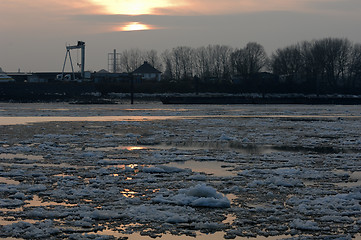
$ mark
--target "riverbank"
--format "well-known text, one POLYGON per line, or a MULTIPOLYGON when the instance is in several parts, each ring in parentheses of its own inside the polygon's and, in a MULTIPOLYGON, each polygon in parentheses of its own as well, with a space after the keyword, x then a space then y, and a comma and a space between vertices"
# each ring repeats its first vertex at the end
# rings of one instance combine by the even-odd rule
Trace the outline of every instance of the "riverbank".
POLYGON ((361 95, 353 95, 331 94, 327 95, 303 94, 297 94, 293 93, 285 94, 234 93, 168 93, 150 93, 133 91, 133 95, 126 86, 114 85, 118 87, 104 89, 102 85, 89 82, 85 83, 69 82, 64 83, 60 82, 55 82, 51 83, 0 83, 0 102, 20 102, 24 103, 41 102, 67 102, 75 104, 114 104, 127 102, 131 102, 132 97, 134 102, 155 101, 160 101, 164 104, 322 104, 345 105, 357 105, 361 104, 361 95))

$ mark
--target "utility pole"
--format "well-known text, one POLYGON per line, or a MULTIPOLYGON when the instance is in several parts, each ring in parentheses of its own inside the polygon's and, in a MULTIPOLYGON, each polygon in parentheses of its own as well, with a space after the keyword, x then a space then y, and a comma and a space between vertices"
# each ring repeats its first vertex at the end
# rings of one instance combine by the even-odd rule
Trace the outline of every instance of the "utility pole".
POLYGON ((113 73, 116 73, 117 71, 117 59, 116 55, 117 57, 116 50, 117 49, 114 49, 114 53, 113 60, 114 58, 113 63, 113 73))

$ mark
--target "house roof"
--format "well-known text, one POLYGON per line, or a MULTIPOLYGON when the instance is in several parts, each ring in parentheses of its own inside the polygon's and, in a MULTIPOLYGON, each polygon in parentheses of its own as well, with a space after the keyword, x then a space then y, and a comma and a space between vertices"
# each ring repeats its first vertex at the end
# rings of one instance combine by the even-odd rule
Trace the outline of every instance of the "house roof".
POLYGON ((145 61, 142 65, 132 72, 137 74, 154 73, 162 73, 162 72, 158 70, 151 65, 147 62, 145 61))
POLYGON ((98 73, 108 73, 110 72, 104 69, 102 69, 97 72, 98 73))

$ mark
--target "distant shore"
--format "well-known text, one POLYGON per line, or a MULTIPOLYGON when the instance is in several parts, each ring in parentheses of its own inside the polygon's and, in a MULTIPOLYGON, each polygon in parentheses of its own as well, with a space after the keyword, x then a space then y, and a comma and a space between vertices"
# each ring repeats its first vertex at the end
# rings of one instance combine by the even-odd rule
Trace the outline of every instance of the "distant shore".
MULTIPOLYGON (((323 104, 346 105, 357 105, 361 104, 361 95, 325 94, 317 96, 316 94, 300 94, 296 93, 280 94, 274 93, 270 94, 250 93, 198 93, 143 93, 135 92, 133 95, 136 102, 156 101, 165 104, 323 104)), ((56 83, 0 83, 0 101, 5 102, 68 102, 74 104, 110 104, 127 103, 131 101, 132 94, 128 92, 102 92, 99 84, 91 83, 76 83, 72 82, 66 83, 54 82, 56 83)))

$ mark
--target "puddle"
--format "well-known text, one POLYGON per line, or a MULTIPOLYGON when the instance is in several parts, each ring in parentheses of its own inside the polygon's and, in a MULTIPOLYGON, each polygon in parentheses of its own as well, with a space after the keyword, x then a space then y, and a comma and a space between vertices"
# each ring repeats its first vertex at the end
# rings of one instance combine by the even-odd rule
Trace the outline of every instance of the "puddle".
POLYGON ((356 187, 361 187, 361 171, 357 171, 350 173, 352 172, 340 171, 336 171, 342 173, 346 173, 350 175, 349 180, 350 181, 346 182, 335 183, 336 186, 343 187, 349 187, 347 188, 356 187))
POLYGON ((41 167, 59 168, 82 169, 87 169, 92 168, 95 166, 77 165, 73 165, 65 163, 56 164, 46 163, 39 163, 35 162, 37 163, 0 163, 0 165, 7 166, 24 166, 41 167))
POLYGON ((172 120, 189 119, 193 119, 208 117, 206 116, 88 116, 84 117, 64 116, 38 116, 36 117, 0 117, 0 125, 8 125, 29 124, 34 123, 57 122, 117 122, 121 121, 130 122, 128 121, 137 122, 163 120, 172 120))
POLYGON ((19 185, 20 183, 21 182, 17 181, 7 178, 3 177, 0 177, 0 184, 6 184, 15 185, 19 185))
POLYGON ((2 153, 1 155, 0 153, 0 158, 4 159, 8 159, 23 160, 35 160, 33 161, 43 160, 43 158, 42 156, 32 155, 20 154, 16 154, 2 153))
POLYGON ((202 142, 186 141, 188 142, 166 143, 165 143, 157 145, 153 145, 152 148, 159 148, 170 149, 174 148, 184 150, 206 150, 210 149, 223 150, 234 150, 241 153, 246 154, 265 154, 275 152, 278 150, 273 149, 272 146, 264 145, 266 146, 247 145, 242 143, 234 142, 225 143, 219 142, 202 142))
POLYGON ((360 151, 359 150, 339 148, 337 148, 329 146, 316 146, 312 147, 300 146, 271 146, 271 149, 281 152, 295 152, 308 153, 327 154, 346 153, 357 153, 360 151))
POLYGON ((276 149, 271 146, 265 145, 266 146, 247 145, 239 143, 233 142, 229 143, 209 142, 196 142, 190 141, 188 142, 166 143, 157 144, 159 143, 147 144, 139 142, 137 143, 141 146, 122 146, 112 147, 86 148, 86 150, 91 151, 104 151, 125 150, 132 151, 143 150, 162 149, 167 150, 171 149, 188 150, 190 151, 214 149, 219 150, 225 149, 232 150, 245 154, 266 154, 281 151, 276 149))
MULTIPOLYGON (((169 233, 163 234, 156 234, 156 239, 167 240, 195 240, 193 239, 202 240, 215 240, 224 239, 225 233, 223 232, 218 232, 206 234, 207 233, 202 233, 198 231, 195 231, 196 236, 177 235, 173 235, 169 233)), ((108 235, 113 236, 117 238, 122 238, 126 237, 126 239, 131 240, 151 240, 155 239, 155 237, 145 236, 141 235, 141 233, 137 232, 131 234, 127 234, 114 230, 107 229, 100 232, 94 233, 92 234, 108 235)), ((288 235, 282 235, 278 236, 273 236, 265 237, 261 236, 255 237, 237 237, 231 239, 244 240, 276 240, 285 238, 289 238, 292 236, 288 235)), ((89 233, 87 234, 91 234, 93 233, 89 233)))
POLYGON ((353 179, 359 181, 361 180, 361 171, 355 171, 357 172, 352 172, 350 175, 350 179, 353 179))
POLYGON ((129 189, 123 189, 125 190, 120 192, 124 197, 129 198, 135 198, 138 193, 129 189))
POLYGON ((309 121, 331 119, 345 118, 352 119, 357 119, 361 118, 360 116, 352 116, 344 114, 324 115, 291 115, 283 114, 279 115, 265 114, 254 115, 250 114, 248 115, 185 115, 181 116, 167 115, 149 116, 151 115, 143 116, 136 116, 132 115, 124 116, 88 116, 84 117, 78 116, 15 116, 6 116, 0 117, 0 125, 8 125, 27 124, 34 123, 57 122, 91 122, 108 122, 131 121, 135 122, 144 121, 169 120, 203 119, 222 118, 263 118, 267 119, 271 118, 288 119, 306 119, 309 121))
POLYGON ((24 207, 38 207, 55 206, 62 206, 73 207, 78 205, 76 204, 71 204, 62 202, 58 203, 59 202, 46 201, 42 201, 42 200, 39 196, 35 195, 34 195, 32 200, 29 200, 25 201, 25 203, 24 207))
MULTIPOLYGON (((18 221, 20 220, 18 220, 14 218, 4 217, 0 217, 0 226, 3 225, 10 225, 12 224, 20 222, 18 221)), ((32 223, 33 224, 37 222, 36 220, 26 219, 22 219, 21 221, 24 222, 32 223)), ((19 238, 1 238, 2 240, 9 239, 15 239, 19 240, 19 238)))
POLYGON ((147 150, 150 148, 143 146, 118 146, 116 147, 88 147, 84 149, 87 151, 101 151, 106 152, 106 151, 123 150, 132 151, 143 150, 147 150))
POLYGON ((223 223, 227 224, 232 225, 233 223, 237 218, 235 214, 227 214, 226 217, 226 219, 222 221, 223 223))
POLYGON ((217 161, 198 161, 190 160, 188 161, 176 162, 172 162, 168 164, 165 164, 165 166, 169 166, 174 167, 185 169, 190 169, 194 172, 201 172, 219 177, 224 177, 232 175, 236 175, 236 172, 232 172, 228 170, 234 166, 235 165, 231 164, 217 161))
POLYGON ((185 142, 170 142, 158 144, 156 143, 143 145, 139 143, 140 146, 120 146, 116 147, 96 148, 96 150, 101 150, 105 151, 114 150, 126 150, 130 151, 141 150, 164 149, 173 149, 188 150, 190 151, 215 149, 216 150, 231 150, 236 151, 243 154, 255 154, 257 155, 270 154, 278 152, 292 152, 311 153, 324 154, 347 153, 357 153, 360 151, 355 149, 350 149, 338 148, 327 146, 316 146, 312 147, 300 146, 291 146, 263 145, 247 144, 239 142, 233 141, 225 143, 221 142, 205 142, 187 141, 185 142))
POLYGON ((262 155, 265 154, 269 154, 277 152, 296 152, 307 153, 309 152, 321 154, 346 153, 358 153, 360 150, 346 149, 324 146, 307 147, 303 146, 288 146, 266 145, 260 145, 246 144, 239 142, 232 141, 228 143, 212 142, 195 142, 189 141, 191 142, 168 143, 157 146, 151 146, 156 147, 177 148, 185 150, 213 149, 223 149, 234 150, 241 153, 246 154, 258 154, 262 155))
POLYGON ((130 152, 134 151, 135 152, 141 150, 147 150, 151 151, 153 149, 160 150, 167 150, 174 149, 191 151, 204 150, 230 150, 235 151, 242 154, 249 155, 259 155, 270 154, 280 152, 310 153, 323 154, 351 153, 359 153, 359 150, 355 149, 351 149, 337 148, 329 146, 320 146, 308 147, 304 146, 272 145, 263 145, 247 144, 240 142, 233 141, 227 142, 205 142, 195 141, 177 142, 155 143, 144 143, 137 141, 138 145, 119 146, 111 147, 98 147, 100 148, 90 147, 86 148, 87 151, 107 151, 126 150, 130 152))

